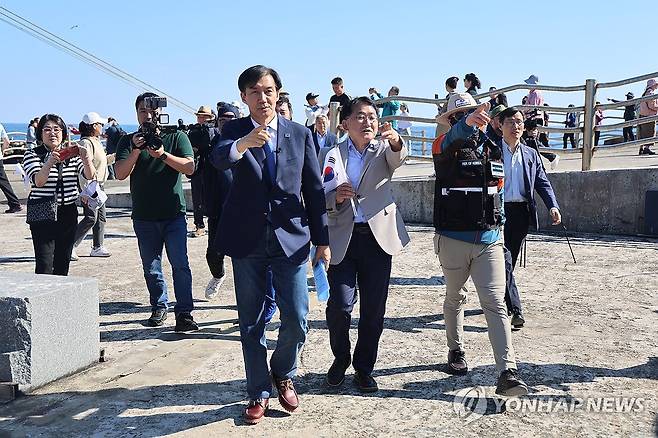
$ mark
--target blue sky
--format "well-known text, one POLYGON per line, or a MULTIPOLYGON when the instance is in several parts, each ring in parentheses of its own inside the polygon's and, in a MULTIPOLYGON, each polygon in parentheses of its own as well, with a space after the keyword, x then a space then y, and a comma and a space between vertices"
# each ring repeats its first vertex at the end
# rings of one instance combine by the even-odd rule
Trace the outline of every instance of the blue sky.
MULTIPOLYGON (((285 89, 291 93, 295 120, 303 122, 304 95, 311 90, 320 94, 320 103, 326 103, 331 94, 330 79, 342 75, 349 95, 365 95, 371 85, 385 93, 392 84, 400 87, 402 95, 433 97, 435 92, 444 95, 443 83, 446 77, 474 72, 479 76, 485 89, 518 83, 532 74, 538 75, 542 83, 553 85, 580 85, 589 77, 605 82, 658 71, 658 49, 649 42, 655 40, 655 1, 602 2, 598 1, 489 1, 451 2, 429 1, 385 2, 335 0, 331 2, 256 1, 248 2, 200 1, 189 2, 153 1, 121 1, 92 3, 79 1, 33 2, 10 0, 0 4, 139 78, 149 82, 195 108, 222 100, 238 100, 237 75, 248 66, 261 63, 275 68, 282 77, 285 89)), ((123 124, 135 124, 134 98, 140 91, 5 24, 0 22, 2 55, 0 122, 21 122, 50 111, 62 115, 68 123, 76 124, 87 110, 115 116, 123 124)), ((581 94, 555 95, 545 94, 547 101, 553 105, 582 104, 581 94)), ((642 84, 612 91, 604 90, 598 98, 622 97, 627 91, 642 92, 642 84)), ((430 105, 411 105, 411 113, 429 117, 436 112, 430 105)), ((194 117, 170 107, 171 118, 192 121, 194 117)), ((521 93, 510 95, 510 103, 519 103, 521 93)))

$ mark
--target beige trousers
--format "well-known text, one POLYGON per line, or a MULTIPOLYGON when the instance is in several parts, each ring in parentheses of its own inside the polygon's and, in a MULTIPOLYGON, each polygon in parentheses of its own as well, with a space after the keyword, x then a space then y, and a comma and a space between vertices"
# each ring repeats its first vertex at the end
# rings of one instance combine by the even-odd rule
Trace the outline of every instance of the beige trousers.
POLYGON ((446 295, 444 303, 444 316, 448 346, 450 350, 463 349, 463 335, 464 305, 466 301, 466 293, 462 288, 470 275, 476 288, 488 327, 488 333, 498 371, 517 367, 512 343, 510 322, 504 298, 506 281, 505 274, 503 243, 502 239, 495 243, 487 245, 469 243, 436 234, 434 238, 436 251, 442 267, 446 285, 446 295))

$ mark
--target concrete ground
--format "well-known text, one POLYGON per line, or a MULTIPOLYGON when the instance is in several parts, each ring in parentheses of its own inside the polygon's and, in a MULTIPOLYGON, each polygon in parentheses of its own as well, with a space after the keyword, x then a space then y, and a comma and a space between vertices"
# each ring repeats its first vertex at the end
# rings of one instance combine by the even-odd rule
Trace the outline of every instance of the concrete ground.
MULTIPOLYGON (((467 283, 469 299, 465 319, 465 341, 471 372, 462 378, 444 373, 446 353, 442 306, 445 289, 440 266, 432 251, 432 229, 410 226, 411 245, 394 259, 388 307, 375 375, 381 389, 377 394, 362 395, 352 386, 351 369, 342 390, 330 391, 323 386, 324 375, 332 360, 322 304, 312 294, 308 339, 300 359, 296 385, 302 402, 299 411, 289 416, 274 398, 268 417, 260 425, 246 426, 241 418, 246 396, 231 267, 219 298, 206 302, 203 291, 210 275, 204 259, 207 237, 188 239, 196 303, 194 315, 202 330, 185 336, 173 333, 173 317, 161 328, 147 328, 142 323, 151 313, 128 210, 110 209, 106 245, 113 255, 106 259, 82 257, 71 265, 71 275, 98 278, 100 286, 100 336, 108 361, 48 385, 0 407, 0 436, 107 436, 111 437, 198 436, 550 436, 652 436, 658 432, 658 343, 657 328, 658 309, 657 240, 582 235, 570 237, 578 264, 574 264, 564 236, 536 234, 529 237, 527 267, 517 269, 517 278, 526 310, 527 326, 513 335, 519 370, 532 390, 526 399, 503 402, 494 396, 496 374, 485 322, 472 283, 467 283)), ((0 248, 0 270, 31 272, 34 266, 32 247, 24 215, 0 215, 3 236, 0 248)), ((275 348, 279 314, 267 329, 270 349, 275 348)), ((77 253, 84 256, 91 243, 87 239, 77 253)), ((170 267, 165 264, 166 276, 171 287, 170 267)), ((357 306, 353 326, 355 330, 358 316, 357 306)))

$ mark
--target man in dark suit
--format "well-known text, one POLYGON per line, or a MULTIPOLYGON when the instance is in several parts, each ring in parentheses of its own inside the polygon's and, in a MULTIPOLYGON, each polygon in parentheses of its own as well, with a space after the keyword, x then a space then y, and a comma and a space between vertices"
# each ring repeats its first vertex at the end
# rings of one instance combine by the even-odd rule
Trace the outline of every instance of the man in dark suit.
POLYGON ((327 116, 322 114, 317 116, 315 121, 314 128, 312 135, 313 141, 315 146, 316 152, 319 155, 321 149, 335 146, 337 143, 337 138, 335 134, 331 133, 328 129, 329 121, 327 116))
MULTIPOLYGON (((538 229, 538 220, 535 194, 535 190, 539 195, 548 209, 554 226, 561 223, 561 216, 555 194, 542 165, 541 159, 535 150, 521 143, 521 139, 524 129, 524 115, 519 109, 513 107, 505 109, 498 115, 503 135, 501 145, 505 170, 504 205, 506 221, 504 227, 504 234, 505 246, 511 253, 513 267, 515 265, 521 246, 527 234, 530 225, 538 229)), ((507 287, 506 298, 508 310, 512 315, 511 325, 518 329, 522 327, 525 321, 522 312, 522 308, 519 296, 514 294, 510 295, 507 287)))
POLYGON ((284 409, 292 413, 300 403, 292 381, 297 369, 297 358, 306 338, 308 305, 306 267, 311 241, 317 248, 314 264, 321 259, 329 266, 330 256, 325 200, 317 158, 309 129, 276 115, 275 107, 282 84, 276 70, 260 65, 246 69, 237 80, 242 100, 249 108, 250 116, 226 123, 212 155, 213 164, 219 168, 233 168, 233 182, 225 203, 219 226, 224 232, 218 234, 215 244, 218 250, 232 257, 236 297, 249 400, 244 420, 251 424, 259 422, 264 416, 272 390, 272 380, 277 388, 279 401, 284 409), (281 323, 277 345, 270 360, 271 374, 268 368, 264 313, 267 267, 271 267, 281 323))

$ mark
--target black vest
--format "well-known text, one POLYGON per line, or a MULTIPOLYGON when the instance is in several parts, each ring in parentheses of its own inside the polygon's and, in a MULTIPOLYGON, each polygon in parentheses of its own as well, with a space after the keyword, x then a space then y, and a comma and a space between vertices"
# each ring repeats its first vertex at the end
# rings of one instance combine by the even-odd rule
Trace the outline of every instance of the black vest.
POLYGON ((459 139, 444 147, 442 153, 433 156, 435 169, 434 224, 436 230, 453 231, 484 231, 496 229, 502 225, 501 200, 498 192, 502 186, 501 168, 502 168, 500 148, 484 136, 478 136, 465 139, 459 139), (489 153, 489 160, 476 150, 485 143, 489 153), (493 172, 492 165, 496 168, 493 172))

